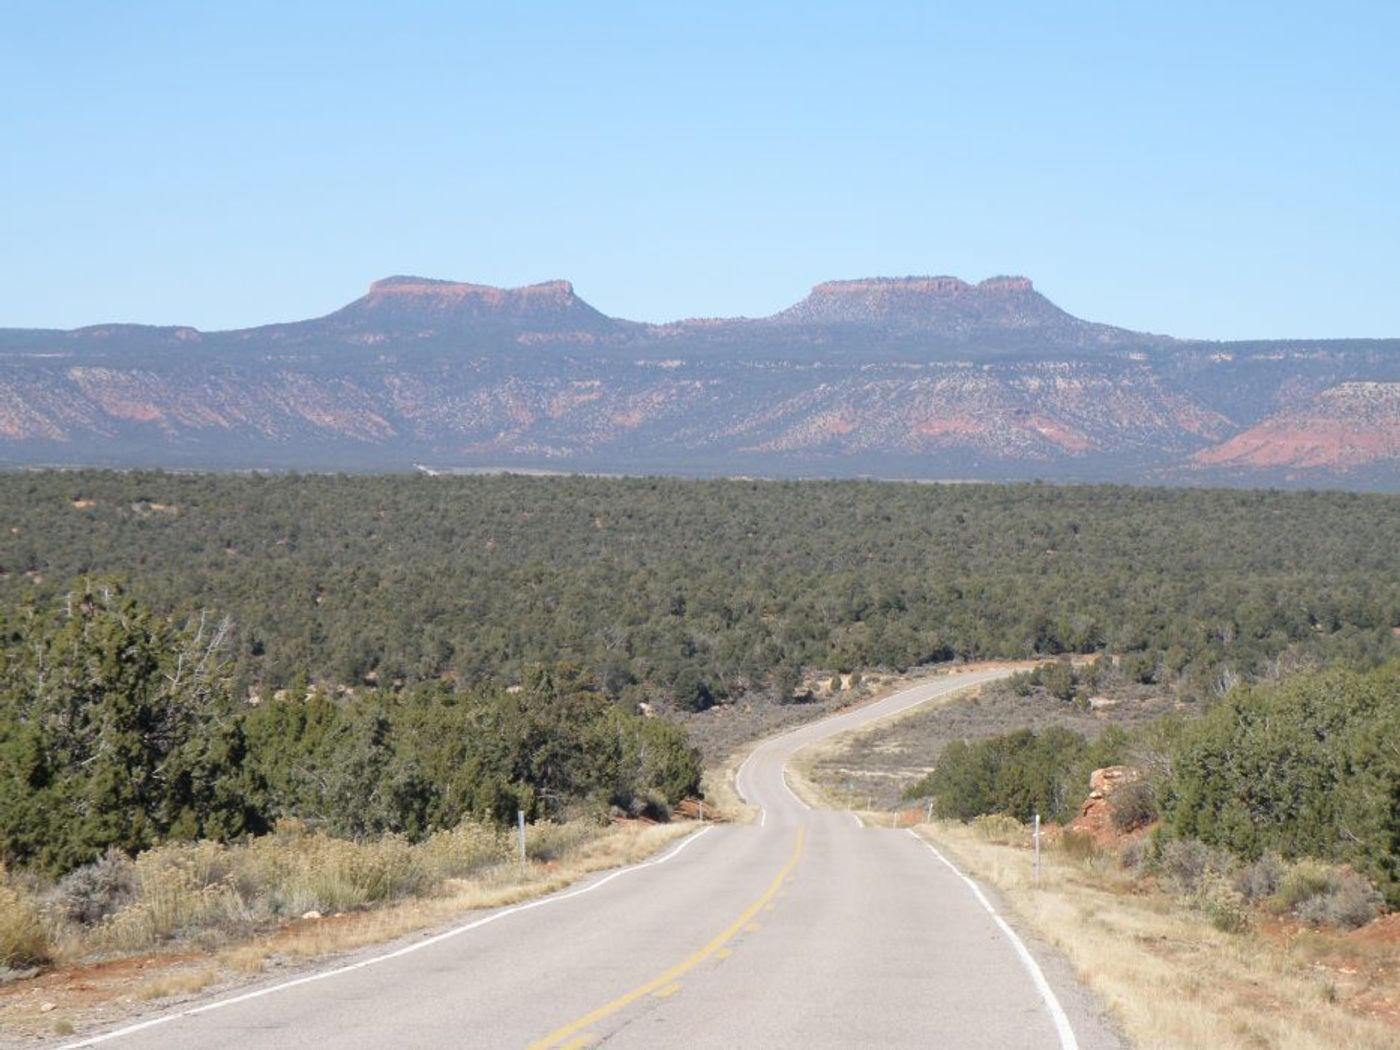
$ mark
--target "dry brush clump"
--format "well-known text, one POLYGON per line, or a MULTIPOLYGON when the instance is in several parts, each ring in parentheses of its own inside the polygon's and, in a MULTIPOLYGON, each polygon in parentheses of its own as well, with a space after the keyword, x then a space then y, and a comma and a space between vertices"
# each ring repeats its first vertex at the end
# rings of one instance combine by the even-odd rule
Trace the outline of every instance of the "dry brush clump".
POLYGON ((1161 885, 1201 910, 1217 928, 1225 932, 1242 932, 1253 924, 1252 908, 1292 917, 1309 925, 1353 929, 1366 925, 1384 911, 1384 898, 1375 886, 1351 868, 1306 857, 1290 864, 1275 853, 1267 853, 1249 863, 1222 849, 1189 838, 1160 840, 1120 856, 1122 865, 1156 877, 1161 885))
POLYGON ((535 879, 529 871, 566 862, 589 866, 607 862, 608 831, 595 822, 541 823, 527 828, 527 871, 518 871, 515 837, 490 824, 467 822, 414 843, 394 834, 358 842, 307 830, 299 821, 285 821, 274 833, 234 845, 206 841, 169 844, 145 851, 133 859, 114 849, 44 890, 0 872, 0 968, 21 969, 51 962, 150 950, 171 942, 199 937, 238 938, 302 916, 354 912, 390 902, 457 892, 463 880, 479 880, 493 884, 535 879))
POLYGON ((1004 845, 1020 845, 1026 843, 1028 836, 1027 827, 1014 817, 1004 814, 987 814, 973 819, 969 825, 978 836, 986 841, 1004 845))
POLYGON ((24 887, 11 879, 3 865, 0 865, 0 970, 24 968, 48 962, 54 951, 50 924, 39 903, 24 887))
POLYGON ((1348 868, 1327 865, 1314 861, 1306 860, 1292 866, 1282 878, 1274 900, 1280 908, 1288 911, 1308 924, 1357 928, 1371 922, 1383 908, 1383 897, 1365 878, 1348 868))

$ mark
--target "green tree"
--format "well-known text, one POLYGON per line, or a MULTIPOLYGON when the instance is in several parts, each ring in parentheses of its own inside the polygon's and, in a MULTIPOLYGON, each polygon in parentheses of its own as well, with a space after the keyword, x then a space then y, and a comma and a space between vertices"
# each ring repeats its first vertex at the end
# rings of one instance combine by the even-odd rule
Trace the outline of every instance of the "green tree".
POLYGON ((49 612, 29 605, 10 623, 0 679, 0 725, 9 726, 0 753, 0 857, 54 873, 94 859, 111 846, 134 853, 169 836, 231 835, 262 829, 262 816, 242 793, 222 786, 237 774, 245 752, 219 654, 229 630, 203 617, 176 629, 105 581, 86 581, 49 612))

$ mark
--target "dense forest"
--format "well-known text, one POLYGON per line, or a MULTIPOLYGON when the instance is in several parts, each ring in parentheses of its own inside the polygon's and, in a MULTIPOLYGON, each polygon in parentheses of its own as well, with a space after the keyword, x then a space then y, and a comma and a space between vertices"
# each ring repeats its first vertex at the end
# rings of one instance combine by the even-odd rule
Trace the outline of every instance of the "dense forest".
POLYGON ((265 696, 298 680, 356 686, 447 678, 460 684, 519 683, 527 666, 566 660, 588 672, 615 699, 669 699, 689 709, 756 688, 785 698, 805 668, 904 667, 946 660, 1108 650, 1128 654, 1135 676, 1205 698, 1288 652, 1325 652, 1373 663, 1385 655, 1400 617, 1400 497, 1375 495, 1076 487, 522 477, 180 475, 156 473, 45 472, 0 474, 0 603, 55 599, 85 576, 116 578, 157 613, 182 619, 201 611, 231 619, 229 653, 237 689, 265 696))
MULTIPOLYGON (((675 724, 637 713, 640 701, 696 713, 729 696, 792 703, 804 674, 992 657, 1115 652, 1114 674, 1173 693, 1186 703, 1226 697, 1237 683, 1310 663, 1378 666, 1393 652, 1400 615, 1400 498, 1334 493, 1169 491, 1129 488, 517 477, 235 476, 53 472, 0 475, 0 860, 57 875, 115 846, 131 853, 168 839, 239 839, 292 817, 335 835, 423 837, 470 819, 657 813, 699 788, 699 757, 675 724)), ((1090 758, 1072 738, 1012 740, 993 764, 1008 768, 1090 758)), ((1092 687, 1092 666, 1039 671, 1034 684, 1069 702, 1092 687)), ((1225 798, 1236 788, 1204 778, 1201 798, 1225 798)), ((1021 800, 1053 789, 1045 777, 1012 793, 1021 800)))

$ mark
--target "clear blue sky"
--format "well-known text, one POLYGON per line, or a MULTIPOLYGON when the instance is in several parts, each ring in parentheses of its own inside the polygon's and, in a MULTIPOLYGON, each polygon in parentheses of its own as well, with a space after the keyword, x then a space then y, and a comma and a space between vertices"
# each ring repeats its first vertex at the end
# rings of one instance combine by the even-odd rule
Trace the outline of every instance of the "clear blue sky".
POLYGON ((320 315, 357 296, 373 278, 401 272, 511 286, 565 276, 600 310, 637 319, 769 313, 798 299, 818 280, 871 275, 1024 273, 1063 308, 1092 319, 1191 337, 1400 335, 1400 3, 587 3, 81 3, 5 0, 0 22, 0 326, 70 326, 112 319, 227 327, 320 315))

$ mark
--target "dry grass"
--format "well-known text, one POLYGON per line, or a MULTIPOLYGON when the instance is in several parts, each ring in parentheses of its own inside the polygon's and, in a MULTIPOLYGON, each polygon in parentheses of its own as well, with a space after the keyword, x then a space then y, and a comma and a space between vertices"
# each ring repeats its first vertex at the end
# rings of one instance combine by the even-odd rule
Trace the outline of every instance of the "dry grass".
POLYGON ((272 959, 310 959, 336 954, 383 942, 457 918, 465 911, 505 906, 555 891, 592 872, 639 862, 695 827, 690 824, 648 825, 628 824, 607 828, 585 828, 565 824, 553 830, 553 839, 545 846, 546 832, 542 825, 533 841, 527 837, 527 863, 507 862, 479 866, 471 876, 447 878, 433 885, 432 892, 365 911, 332 914, 294 921, 273 932, 226 949, 216 958, 224 969, 245 974, 258 972, 272 959), (537 851, 550 855, 548 860, 533 859, 537 851))
POLYGON ((733 755, 724 766, 705 770, 702 778, 702 792, 707 808, 712 808, 720 820, 733 823, 750 823, 756 818, 757 808, 743 801, 738 792, 736 784, 737 772, 751 749, 746 749, 733 755))
POLYGON ((19 969, 46 962, 52 957, 54 950, 51 927, 37 901, 21 886, 10 881, 4 866, 0 864, 0 969, 19 969))
POLYGON ((198 993, 218 981, 218 975, 215 969, 206 967, 199 969, 170 972, 137 987, 134 991, 135 998, 145 1001, 178 997, 184 998, 198 993))
POLYGON ((217 963, 222 968, 238 974, 249 975, 260 973, 265 969, 271 953, 261 945, 251 944, 238 946, 221 952, 217 957, 217 963))
POLYGON ((968 873, 999 888, 1019 916, 1046 939, 1064 951, 1080 975, 1111 1007, 1136 1045, 1149 1050, 1210 1046, 1222 1050, 1330 1050, 1343 1046, 1357 1050, 1389 1050, 1397 1044, 1397 1028, 1356 1008, 1363 1002, 1397 1000, 1400 988, 1369 985, 1376 980, 1394 981, 1394 971, 1383 965, 1349 987, 1348 978, 1360 975, 1360 968, 1323 966, 1318 959, 1335 953, 1341 936, 1317 933, 1280 944, 1259 933, 1227 933, 1214 928, 1207 917, 1168 894, 1148 890, 1106 854, 1077 861, 1051 850, 1044 855, 1041 884, 1033 885, 1030 855, 1025 849, 993 842, 973 828, 940 823, 918 829, 950 854, 968 873))

